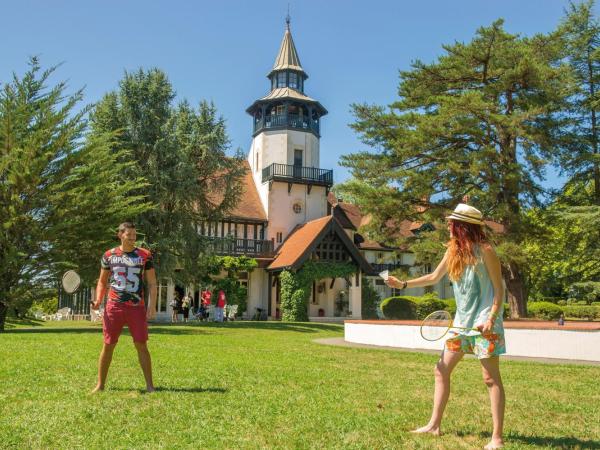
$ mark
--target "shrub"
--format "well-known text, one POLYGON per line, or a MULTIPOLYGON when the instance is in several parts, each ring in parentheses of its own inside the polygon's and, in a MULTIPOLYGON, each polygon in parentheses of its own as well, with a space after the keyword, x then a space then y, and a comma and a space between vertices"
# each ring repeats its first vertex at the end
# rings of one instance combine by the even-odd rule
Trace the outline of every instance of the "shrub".
POLYGON ((456 302, 454 298, 450 298, 448 299, 444 299, 443 301, 446 305, 446 307, 444 309, 454 316, 456 312, 456 302))
POLYGON ((401 320, 416 319, 416 312, 417 306, 415 301, 407 297, 397 296, 399 297, 391 297, 384 299, 381 303, 381 309, 385 318, 391 320, 401 320))
POLYGON ((567 301, 565 300, 559 300, 557 303, 557 304, 562 306, 567 305, 567 301))
POLYGON ((591 306, 600 307, 600 302, 596 301, 597 302, 593 302, 592 301, 591 306))
POLYGON ((535 302, 529 304, 528 307, 529 315, 538 318, 546 320, 553 320, 558 319, 563 311, 563 309, 559 306, 549 302, 535 302))
POLYGON ((362 301, 361 308, 362 308, 361 315, 363 319, 378 319, 377 309, 378 309, 381 299, 378 293, 374 288, 371 282, 367 278, 363 277, 362 280, 361 297, 362 301))
POLYGON ((58 297, 55 297, 42 300, 35 300, 30 310, 30 311, 34 312, 36 311, 40 311, 46 314, 53 314, 57 312, 58 308, 58 297))
POLYGON ((436 297, 429 296, 425 296, 416 300, 416 318, 420 320, 424 319, 433 312, 446 309, 447 305, 444 301, 436 297))
POLYGON ((575 305, 579 305, 584 306, 588 305, 588 302, 584 300, 580 300, 575 302, 575 305))
POLYGON ((566 317, 576 318, 589 320, 600 319, 600 307, 596 306, 581 306, 575 305, 573 306, 566 306, 564 309, 564 313, 566 317))

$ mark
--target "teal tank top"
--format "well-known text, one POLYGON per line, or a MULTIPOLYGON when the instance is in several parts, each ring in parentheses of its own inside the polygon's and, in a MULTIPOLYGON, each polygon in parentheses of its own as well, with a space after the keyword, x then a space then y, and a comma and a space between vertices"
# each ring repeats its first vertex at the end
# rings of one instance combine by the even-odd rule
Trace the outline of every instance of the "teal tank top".
MULTIPOLYGON (((467 328, 474 328, 485 323, 490 315, 493 304, 494 292, 493 285, 482 257, 479 247, 475 248, 476 264, 472 265, 467 265, 464 269, 460 279, 452 283, 456 304, 456 312, 453 324, 454 326, 467 328)), ((503 308, 502 304, 492 331, 493 333, 504 333, 502 316, 503 308)), ((478 335, 478 331, 462 329, 451 330, 459 334, 470 335, 478 335)))

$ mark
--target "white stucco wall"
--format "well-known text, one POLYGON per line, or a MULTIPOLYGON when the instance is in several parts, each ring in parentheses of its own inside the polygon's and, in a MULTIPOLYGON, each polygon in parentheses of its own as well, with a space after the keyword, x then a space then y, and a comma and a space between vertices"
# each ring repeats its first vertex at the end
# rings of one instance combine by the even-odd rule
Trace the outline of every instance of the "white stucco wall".
MULTIPOLYGON (((294 130, 268 130, 260 133, 254 137, 247 157, 259 195, 265 211, 269 212, 269 204, 276 200, 269 196, 268 183, 262 184, 262 169, 274 163, 292 165, 294 164, 294 151, 298 149, 303 151, 303 166, 320 168, 320 158, 319 139, 311 133, 294 130), (257 154, 258 156, 258 167, 257 164, 257 154)), ((316 210, 312 207, 310 217, 322 217, 326 211, 319 216, 315 216, 316 210)), ((316 192, 314 186, 311 195, 316 192)), ((323 193, 325 188, 319 188, 323 193)))
MULTIPOLYGON (((596 331, 589 332, 581 331, 509 329, 508 327, 505 331, 507 355, 592 361, 600 361, 600 332, 596 331)), ((432 342, 424 340, 420 335, 419 326, 401 325, 388 324, 384 325, 365 323, 345 323, 345 340, 349 342, 382 346, 416 349, 428 349, 443 350, 444 339, 432 342)))
POLYGON ((249 318, 254 316, 257 307, 267 310, 268 306, 268 292, 267 288, 268 282, 268 275, 265 269, 256 268, 249 274, 248 287, 248 293, 247 310, 244 317, 249 318))
MULTIPOLYGON (((270 206, 267 213, 269 221, 268 232, 268 239, 276 238, 276 232, 283 232, 283 241, 295 226, 322 217, 326 215, 326 205, 325 188, 321 187, 313 187, 310 194, 308 194, 306 185, 298 184, 293 184, 288 194, 288 184, 281 182, 274 182, 271 189, 268 202, 270 206), (295 203, 299 203, 302 207, 302 211, 298 214, 294 212, 292 208, 295 203)), ((280 244, 276 242, 276 247, 280 244)))

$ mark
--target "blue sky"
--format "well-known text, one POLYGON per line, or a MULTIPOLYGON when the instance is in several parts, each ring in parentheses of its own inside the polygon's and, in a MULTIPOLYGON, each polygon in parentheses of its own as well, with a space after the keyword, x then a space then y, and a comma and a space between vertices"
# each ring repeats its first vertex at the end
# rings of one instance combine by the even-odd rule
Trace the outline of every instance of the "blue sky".
MULTIPOLYGON (((337 164, 341 155, 365 148, 348 126, 353 120, 349 104, 356 102, 389 104, 397 98, 398 70, 408 69, 415 58, 430 62, 442 53, 441 44, 469 40, 479 26, 488 25, 497 18, 504 18, 507 31, 526 35, 553 30, 569 3, 561 0, 517 0, 485 1, 481 0, 361 1, 346 0, 260 1, 154 1, 148 0, 56 1, 2 0, 3 19, 0 34, 0 83, 8 80, 12 73, 22 74, 26 69, 28 56, 38 54, 44 67, 63 62, 55 78, 68 80, 72 91, 85 86, 85 103, 97 102, 108 90, 115 89, 124 72, 143 68, 158 67, 167 73, 180 99, 187 98, 193 105, 202 99, 212 100, 226 120, 233 147, 248 151, 251 140, 251 119, 244 111, 254 100, 266 94, 270 88, 266 78, 279 48, 285 26, 284 20, 289 2, 292 34, 303 66, 309 75, 304 92, 322 103, 330 113, 322 120, 321 167, 334 169, 335 182, 341 182, 350 175, 337 164)), ((553 173, 545 185, 559 185, 553 173)))

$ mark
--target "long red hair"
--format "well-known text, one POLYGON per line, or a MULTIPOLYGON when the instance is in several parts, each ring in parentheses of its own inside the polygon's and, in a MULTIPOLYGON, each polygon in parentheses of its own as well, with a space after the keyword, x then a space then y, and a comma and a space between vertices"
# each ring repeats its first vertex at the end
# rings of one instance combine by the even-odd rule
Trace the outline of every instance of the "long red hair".
POLYGON ((455 281, 459 280, 466 265, 474 265, 476 262, 475 247, 480 244, 489 242, 482 226, 461 221, 449 220, 451 237, 447 245, 448 251, 447 269, 450 280, 455 281))

